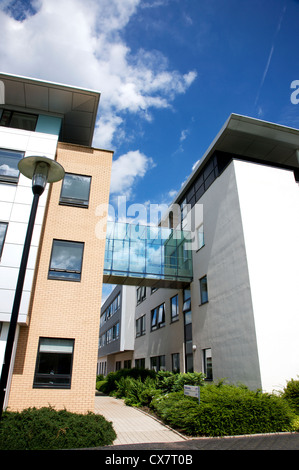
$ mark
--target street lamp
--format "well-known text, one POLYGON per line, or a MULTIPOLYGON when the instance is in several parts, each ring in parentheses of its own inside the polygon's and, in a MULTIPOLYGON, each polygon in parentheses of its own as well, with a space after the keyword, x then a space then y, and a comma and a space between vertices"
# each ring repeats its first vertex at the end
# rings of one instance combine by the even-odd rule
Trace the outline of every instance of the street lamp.
POLYGON ((18 164, 19 171, 26 177, 32 180, 33 199, 31 209, 23 251, 21 261, 10 322, 1 376, 0 403, 0 420, 2 415, 6 390, 16 329, 26 270, 30 247, 34 226, 39 198, 43 192, 47 183, 52 183, 61 180, 64 176, 64 170, 60 163, 43 156, 24 157, 18 164))

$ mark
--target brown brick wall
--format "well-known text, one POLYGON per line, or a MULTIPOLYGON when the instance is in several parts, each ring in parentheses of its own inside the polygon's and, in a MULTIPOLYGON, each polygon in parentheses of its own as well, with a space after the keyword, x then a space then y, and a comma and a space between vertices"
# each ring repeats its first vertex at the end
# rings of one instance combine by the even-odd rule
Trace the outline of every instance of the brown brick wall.
POLYGON ((12 410, 19 410, 29 407, 39 407, 51 405, 56 409, 65 408, 70 411, 83 413, 94 410, 94 398, 97 360, 98 342, 105 240, 98 239, 95 234, 95 227, 99 219, 95 214, 98 204, 108 203, 112 160, 112 152, 86 148, 67 144, 58 144, 57 161, 62 164, 66 172, 92 176, 89 209, 59 205, 61 182, 53 184, 50 189, 48 203, 41 240, 41 247, 37 263, 35 285, 32 295, 29 327, 21 326, 8 406, 12 410), (33 389, 33 384, 39 337, 75 338, 71 389, 33 389), (47 279, 53 239, 84 242, 84 248, 81 281, 77 282, 47 279))

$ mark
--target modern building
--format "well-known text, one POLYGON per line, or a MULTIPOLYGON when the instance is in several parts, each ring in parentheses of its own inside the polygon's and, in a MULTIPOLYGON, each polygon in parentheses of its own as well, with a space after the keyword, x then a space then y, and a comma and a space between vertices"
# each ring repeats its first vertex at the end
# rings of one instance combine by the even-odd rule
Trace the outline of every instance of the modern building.
POLYGON ((0 331, 0 362, 2 366, 18 273, 32 200, 31 181, 18 172, 18 163, 23 157, 41 155, 56 160, 64 167, 65 175, 63 181, 49 185, 40 199, 30 252, 22 298, 8 386, 6 390, 5 405, 12 410, 51 405, 58 409, 64 408, 77 412, 94 411, 94 393, 97 358, 105 241, 96 236, 96 209, 99 204, 108 203, 112 160, 112 151, 91 148, 100 94, 98 92, 6 74, 0 74, 4 98, 0 105, 0 331))
POLYGON ((298 240, 299 236, 299 134, 298 130, 237 115, 231 115, 174 200, 159 227, 135 227, 130 224, 106 224, 106 216, 101 214, 102 237, 98 229, 98 207, 108 203, 113 151, 92 148, 92 140, 100 96, 99 92, 0 73, 1 90, 0 119, 0 365, 3 361, 16 285, 32 200, 31 181, 18 172, 18 163, 23 157, 41 155, 60 162, 65 171, 64 179, 47 187, 40 200, 30 250, 5 403, 12 410, 51 405, 56 408, 85 413, 94 409, 95 374, 131 366, 186 371, 204 371, 208 379, 224 378, 268 391, 285 386, 285 381, 297 376, 299 371, 298 314, 297 295, 299 280, 298 240), (118 284, 101 309, 102 282, 118 284))
POLYGON ((192 281, 187 285, 160 289, 158 281, 152 290, 149 281, 142 297, 135 310, 135 338, 133 364, 158 370, 203 371, 208 380, 226 379, 231 383, 242 383, 253 389, 260 388, 270 392, 285 386, 286 381, 297 377, 299 370, 299 313, 298 304, 299 266, 298 244, 299 236, 299 130, 237 115, 231 115, 175 198, 164 219, 180 221, 178 228, 190 232, 189 248, 192 254, 192 281))
POLYGON ((98 374, 106 375, 110 372, 124 368, 131 368, 134 348, 134 334, 135 330, 134 326, 135 306, 135 302, 136 290, 134 286, 117 285, 101 307, 100 330, 99 345, 98 374))

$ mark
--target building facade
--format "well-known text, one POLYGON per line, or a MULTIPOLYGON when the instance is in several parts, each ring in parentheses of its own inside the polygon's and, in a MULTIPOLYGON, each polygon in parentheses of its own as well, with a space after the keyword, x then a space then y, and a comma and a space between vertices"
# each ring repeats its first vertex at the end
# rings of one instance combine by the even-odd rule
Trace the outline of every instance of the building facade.
POLYGON ((134 286, 117 285, 101 307, 100 331, 98 355, 98 366, 97 370, 98 374, 106 375, 110 372, 124 368, 131 368, 133 365, 134 333, 135 297, 136 295, 134 286))
POLYGON ((192 251, 193 279, 189 286, 182 289, 146 289, 145 294, 135 310, 135 338, 133 364, 157 370, 203 371, 208 380, 226 379, 231 383, 242 383, 253 389, 259 388, 271 392, 285 386, 286 381, 297 377, 299 369, 299 344, 297 339, 299 328, 299 313, 297 299, 299 280, 298 240, 299 236, 299 130, 236 115, 232 115, 209 148, 175 198, 165 219, 180 220, 179 227, 190 232, 191 236, 189 247, 192 251))
POLYGON ((0 280, 1 364, 2 364, 15 289, 32 199, 31 181, 18 172, 17 163, 21 158, 34 155, 42 155, 58 161, 65 169, 64 181, 50 185, 41 198, 35 225, 18 321, 18 325, 8 387, 4 405, 13 410, 51 405, 58 409, 64 408, 76 412, 94 411, 94 386, 97 362, 99 320, 105 241, 96 236, 96 209, 99 204, 108 203, 112 160, 112 152, 91 147, 93 133, 100 93, 46 82, 8 75, 1 75, 0 80, 4 83, 5 100, 0 109, 0 218, 1 240, 0 280))

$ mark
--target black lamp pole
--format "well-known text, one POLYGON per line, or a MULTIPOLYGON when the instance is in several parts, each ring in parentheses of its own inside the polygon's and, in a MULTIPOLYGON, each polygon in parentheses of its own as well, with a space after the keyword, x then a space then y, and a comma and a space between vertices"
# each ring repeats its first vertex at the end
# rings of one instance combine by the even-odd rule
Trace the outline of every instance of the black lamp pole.
POLYGON ((17 324, 26 270, 35 220, 38 206, 39 198, 43 192, 47 183, 57 181, 63 178, 64 171, 60 164, 45 157, 27 157, 20 161, 19 166, 20 171, 26 176, 32 178, 32 184, 33 198, 26 236, 20 266, 11 317, 8 334, 1 376, 0 403, 0 420, 2 417, 3 409, 8 379, 17 324))

